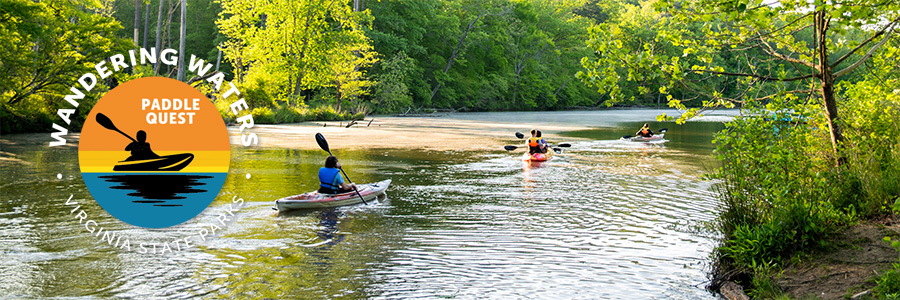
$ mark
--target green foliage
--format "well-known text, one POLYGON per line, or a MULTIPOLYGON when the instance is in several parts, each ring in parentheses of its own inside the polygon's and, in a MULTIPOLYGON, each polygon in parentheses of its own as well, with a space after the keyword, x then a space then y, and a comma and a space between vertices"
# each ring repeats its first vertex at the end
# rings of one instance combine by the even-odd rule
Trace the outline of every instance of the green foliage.
POLYGON ((669 106, 682 111, 679 122, 698 116, 705 110, 755 102, 767 103, 793 95, 801 97, 824 97, 828 102, 834 94, 829 89, 820 89, 824 85, 832 85, 835 79, 825 80, 824 73, 838 80, 853 80, 863 74, 858 67, 870 59, 868 55, 882 47, 900 18, 900 3, 875 0, 843 5, 819 1, 812 3, 805 0, 779 1, 779 5, 769 5, 759 1, 675 0, 642 1, 640 7, 621 3, 620 9, 608 9, 609 21, 593 28, 588 44, 598 54, 583 58, 584 71, 578 76, 582 81, 599 89, 613 104, 623 101, 643 101, 654 96, 665 95, 669 106), (827 26, 815 26, 817 19, 826 20, 827 26))
POLYGON ((259 86, 264 86, 269 97, 275 98, 300 95, 305 91, 334 87, 337 106, 344 97, 357 97, 363 94, 366 86, 370 85, 362 71, 376 60, 368 39, 363 33, 360 25, 371 17, 367 11, 354 12, 348 3, 316 1, 302 2, 290 1, 220 0, 223 11, 217 23, 221 32, 229 39, 223 44, 223 50, 236 71, 235 78, 237 82, 252 82, 259 86))
MULTIPOLYGON (((373 103, 378 103, 378 112, 391 112, 410 107, 453 108, 467 110, 510 110, 557 109, 573 106, 594 106, 596 93, 582 85, 570 83, 578 66, 577 59, 590 53, 583 43, 592 21, 572 13, 578 8, 569 1, 539 1, 481 0, 447 1, 387 0, 366 3, 373 17, 371 28, 365 32, 371 39, 375 50, 390 59, 402 50, 412 61, 404 69, 403 83, 408 89, 410 98, 402 97, 393 99, 386 105, 381 94, 376 93, 371 99, 373 103)), ((373 76, 382 80, 396 80, 397 67, 372 69, 373 76)), ((397 87, 395 82, 381 87, 397 87)))
MULTIPOLYGON (((6 47, 0 53, 0 110, 2 114, 2 132, 43 131, 49 130, 54 120, 58 120, 56 114, 57 108, 72 108, 69 103, 59 100, 69 93, 69 88, 83 74, 91 71, 94 62, 101 61, 111 54, 128 48, 131 42, 114 36, 120 25, 113 18, 97 13, 103 8, 95 2, 79 3, 62 0, 51 0, 38 2, 23 0, 0 0, 0 42, 6 47)), ((84 98, 77 116, 73 116, 72 125, 78 127, 97 98, 84 98)), ((91 92, 86 94, 91 97, 103 94, 112 79, 99 82, 91 92)))
MULTIPOLYGON (((828 163, 833 160, 827 124, 824 113, 817 103, 807 103, 805 99, 787 96, 749 111, 726 125, 726 129, 716 136, 715 141, 718 145, 715 154, 724 164, 712 177, 721 180, 716 190, 722 200, 717 225, 726 238, 717 251, 718 258, 738 269, 751 274, 751 278, 762 277, 758 283, 766 286, 766 274, 761 274, 753 267, 761 264, 778 263, 801 251, 811 251, 827 245, 829 238, 860 218, 876 217, 889 213, 900 197, 900 87, 900 76, 893 58, 898 52, 898 42, 892 41, 876 55, 870 68, 877 71, 863 76, 856 82, 844 82, 838 85, 842 91, 841 112, 846 138, 844 146, 848 159, 843 168, 828 163)), ((879 279, 887 286, 896 281, 896 271, 879 279)))
MULTIPOLYGON (((876 277, 876 286, 873 290, 873 294, 879 299, 900 299, 900 263, 893 263, 892 268, 883 274, 876 277)), ((894 241, 889 237, 884 237, 884 241, 892 246, 896 250, 900 251, 900 241, 894 241)))
POLYGON ((380 65, 381 71, 377 78, 378 83, 374 97, 372 102, 376 104, 378 110, 387 112, 398 111, 400 108, 412 106, 412 98, 406 82, 410 72, 416 61, 407 56, 405 52, 400 51, 390 59, 385 61, 380 65))

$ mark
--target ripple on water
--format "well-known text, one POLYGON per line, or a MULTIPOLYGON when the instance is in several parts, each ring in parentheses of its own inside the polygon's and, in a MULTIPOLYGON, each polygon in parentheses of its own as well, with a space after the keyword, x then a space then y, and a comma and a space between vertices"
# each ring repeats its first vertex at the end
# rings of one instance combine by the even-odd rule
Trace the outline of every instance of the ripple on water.
MULTIPOLYGON (((383 278, 382 298, 402 298, 448 293, 460 297, 494 298, 515 297, 556 299, 585 297, 590 298, 714 298, 699 287, 705 278, 700 265, 712 247, 712 241, 671 225, 689 221, 694 225, 711 220, 714 203, 707 184, 679 176, 663 177, 642 175, 646 173, 658 173, 666 168, 662 158, 651 157, 641 165, 618 173, 599 172, 566 162, 562 159, 543 164, 538 168, 523 167, 522 162, 505 156, 490 156, 487 160, 441 168, 440 184, 409 187, 410 198, 442 205, 442 209, 425 217, 434 222, 432 226, 407 231, 403 240, 410 244, 408 248, 394 251, 392 258, 376 274, 383 278)), ((598 151, 587 159, 608 160, 621 164, 622 156, 634 155, 630 145, 620 150, 598 151)))
POLYGON ((451 162, 415 157, 398 159, 392 150, 379 150, 370 157, 348 152, 345 164, 357 164, 353 178, 394 178, 388 197, 371 204, 277 216, 271 209, 273 199, 311 189, 304 174, 314 172, 319 163, 301 163, 323 153, 279 149, 239 152, 226 188, 218 200, 196 219, 168 230, 138 230, 112 219, 96 205, 77 178, 53 181, 57 172, 74 173, 74 165, 6 177, 0 183, 2 191, 16 190, 16 196, 5 196, 0 219, 0 252, 8 259, 0 260, 0 290, 33 297, 93 296, 100 298, 188 298, 198 296, 217 298, 370 298, 399 299, 447 297, 509 299, 660 299, 710 299, 715 297, 703 290, 703 263, 715 241, 695 229, 698 224, 712 220, 715 206, 708 183, 696 180, 697 167, 680 160, 692 154, 657 145, 611 141, 576 142, 566 152, 543 164, 524 163, 518 154, 485 151, 481 157, 469 153, 443 152, 426 157, 467 155, 471 158, 451 162), (205 224, 214 223, 233 195, 245 196, 247 205, 224 230, 189 251, 155 255, 121 251, 96 242, 59 202, 72 192, 98 222, 134 240, 163 242, 175 236, 193 235, 205 224), (244 173, 253 173, 252 184, 244 184, 244 173))

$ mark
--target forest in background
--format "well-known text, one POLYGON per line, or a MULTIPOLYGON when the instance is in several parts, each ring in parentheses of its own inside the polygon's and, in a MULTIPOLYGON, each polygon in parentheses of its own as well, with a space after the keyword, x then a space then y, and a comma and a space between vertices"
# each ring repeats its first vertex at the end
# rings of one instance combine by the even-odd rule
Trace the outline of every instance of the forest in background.
MULTIPOLYGON (((195 55, 213 64, 245 93, 258 123, 273 123, 358 118, 366 114, 412 113, 446 109, 461 111, 527 110, 553 110, 604 106, 605 96, 574 77, 582 68, 580 60, 593 52, 585 42, 593 25, 613 21, 623 5, 640 7, 639 1, 587 0, 469 0, 457 1, 421 0, 292 1, 226 0, 97 0, 93 1, 49 0, 42 1, 0 0, 0 40, 13 47, 3 55, 0 71, 1 83, 2 132, 48 131, 67 89, 94 63, 136 47, 180 48, 183 40, 186 55, 195 55), (185 19, 182 37, 182 12, 185 19)), ((118 82, 145 76, 165 76, 187 81, 197 76, 164 65, 161 69, 137 68, 100 84, 83 103, 73 121, 78 125, 96 100, 118 82)), ((650 95, 637 100, 639 104, 658 105, 661 97, 650 95)), ((233 119, 224 108, 222 117, 233 119)))

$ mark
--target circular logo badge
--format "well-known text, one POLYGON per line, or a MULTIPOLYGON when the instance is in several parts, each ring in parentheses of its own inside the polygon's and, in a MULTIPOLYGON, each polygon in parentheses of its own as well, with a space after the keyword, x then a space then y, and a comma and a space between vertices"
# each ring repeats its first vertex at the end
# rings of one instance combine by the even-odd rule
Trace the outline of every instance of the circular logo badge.
POLYGON ((230 164, 230 142, 225 124, 214 104, 199 91, 186 83, 163 77, 146 77, 125 82, 110 91, 98 101, 89 114, 82 130, 79 145, 79 162, 82 176, 90 193, 98 204, 117 219, 136 226, 151 228, 159 228, 177 225, 193 218, 210 205, 224 185, 230 164))

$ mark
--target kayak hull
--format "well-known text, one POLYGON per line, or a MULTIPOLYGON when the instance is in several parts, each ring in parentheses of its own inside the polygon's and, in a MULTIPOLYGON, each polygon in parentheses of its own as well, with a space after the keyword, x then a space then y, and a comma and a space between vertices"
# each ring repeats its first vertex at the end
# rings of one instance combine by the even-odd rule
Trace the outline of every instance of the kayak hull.
MULTIPOLYGON (((322 194, 315 191, 307 193, 281 198, 276 200, 276 206, 279 211, 284 211, 298 209, 308 209, 323 208, 341 206, 356 204, 362 202, 356 192, 352 192, 339 194, 322 194)), ((368 184, 362 184, 357 186, 359 194, 368 202, 384 194, 391 183, 390 179, 382 181, 368 184)))
POLYGON ((664 140, 664 135, 666 134, 658 134, 650 137, 642 137, 640 136, 632 137, 624 140, 635 142, 651 142, 664 140))
POLYGON ((159 158, 142 160, 126 161, 121 161, 113 167, 113 171, 180 171, 193 161, 194 155, 190 153, 183 153, 174 155, 160 156, 159 158))
POLYGON ((550 159, 552 155, 551 155, 549 151, 547 153, 543 153, 525 154, 523 158, 523 160, 527 161, 538 162, 546 161, 550 159))

